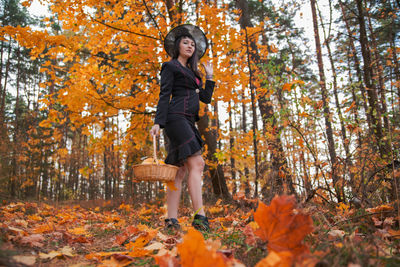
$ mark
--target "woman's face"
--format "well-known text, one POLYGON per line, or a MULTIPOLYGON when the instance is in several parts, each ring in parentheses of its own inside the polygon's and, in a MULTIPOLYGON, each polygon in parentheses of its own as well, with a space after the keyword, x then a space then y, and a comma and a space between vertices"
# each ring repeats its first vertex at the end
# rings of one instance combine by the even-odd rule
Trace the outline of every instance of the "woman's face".
POLYGON ((193 54, 195 50, 195 42, 191 39, 188 37, 184 37, 180 40, 179 47, 179 55, 187 59, 191 57, 193 54))

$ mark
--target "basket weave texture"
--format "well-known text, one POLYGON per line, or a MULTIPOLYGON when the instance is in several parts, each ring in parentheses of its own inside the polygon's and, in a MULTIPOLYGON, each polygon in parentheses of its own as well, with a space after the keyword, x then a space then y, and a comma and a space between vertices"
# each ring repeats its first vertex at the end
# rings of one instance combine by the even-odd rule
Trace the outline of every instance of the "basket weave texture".
POLYGON ((165 164, 140 164, 133 166, 134 175, 134 179, 136 180, 143 181, 160 181, 167 182, 174 181, 175 179, 176 174, 179 168, 177 166, 165 164))

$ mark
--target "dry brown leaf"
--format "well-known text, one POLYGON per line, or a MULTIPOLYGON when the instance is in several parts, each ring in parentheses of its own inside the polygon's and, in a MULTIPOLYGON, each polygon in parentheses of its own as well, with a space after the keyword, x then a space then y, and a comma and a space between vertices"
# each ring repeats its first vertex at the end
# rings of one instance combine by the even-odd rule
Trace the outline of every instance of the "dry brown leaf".
POLYGON ((246 225, 243 230, 243 234, 246 236, 245 243, 250 246, 256 246, 257 241, 256 240, 256 235, 255 237, 253 229, 250 225, 246 225))
POLYGON ((159 250, 165 247, 164 244, 163 244, 160 242, 155 242, 143 248, 146 250, 150 250, 152 251, 156 250, 159 250))
POLYGON ((44 238, 42 234, 32 234, 34 235, 26 236, 21 238, 21 243, 24 244, 36 247, 43 247, 43 244, 40 242, 44 241, 44 238))
POLYGON ((67 256, 71 257, 75 256, 71 247, 68 246, 64 246, 60 251, 54 251, 54 250, 49 253, 39 253, 39 257, 42 259, 48 259, 50 260, 56 257, 60 257, 67 256))
POLYGON ((12 258, 15 262, 23 264, 27 266, 34 266, 36 261, 36 256, 32 256, 16 255, 17 256, 13 256, 12 258))
MULTIPOLYGON (((111 256, 112 255, 118 253, 116 252, 96 252, 92 253, 85 255, 85 258, 89 260, 96 260, 100 261, 102 258, 111 256)), ((125 254, 129 253, 125 251, 123 252, 117 252, 120 254, 125 254)))

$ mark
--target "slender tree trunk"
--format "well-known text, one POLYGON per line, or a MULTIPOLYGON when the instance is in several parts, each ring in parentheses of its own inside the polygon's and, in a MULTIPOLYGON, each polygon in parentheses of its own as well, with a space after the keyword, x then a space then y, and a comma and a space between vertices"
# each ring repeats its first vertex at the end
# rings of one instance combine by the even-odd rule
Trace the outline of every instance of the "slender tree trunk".
MULTIPOLYGON (((18 171, 19 167, 19 161, 20 149, 18 149, 23 144, 20 144, 20 135, 19 131, 20 127, 19 128, 20 113, 19 115, 20 109, 20 102, 19 104, 20 98, 20 86, 21 72, 20 68, 21 64, 20 53, 20 48, 18 47, 16 51, 17 60, 17 64, 16 87, 16 101, 14 109, 15 119, 14 124, 13 143, 12 148, 13 146, 13 153, 12 176, 12 181, 11 181, 14 185, 17 184, 17 179, 19 180, 23 178, 19 175, 18 171)), ((27 188, 25 188, 26 192, 27 188)))
POLYGON ((214 164, 209 165, 209 170, 210 176, 212 183, 213 191, 216 196, 220 196, 226 199, 232 199, 228 189, 224 175, 224 173, 221 165, 217 163, 217 158, 216 160, 215 156, 217 145, 217 139, 215 127, 209 128, 209 118, 206 110, 203 115, 197 123, 200 133, 204 136, 207 147, 208 152, 207 156, 214 164))
MULTIPOLYGON (((383 75, 383 68, 382 59, 378 49, 375 34, 372 27, 372 24, 368 8, 365 11, 367 19, 368 19, 368 23, 370 34, 371 39, 372 51, 374 51, 373 55, 374 57, 372 70, 375 70, 376 74, 376 75, 373 76, 373 80, 377 80, 378 80, 380 100, 380 104, 381 112, 384 121, 384 125, 383 132, 385 129, 389 129, 389 122, 387 114, 387 107, 385 93, 385 87, 383 75), (376 78, 377 75, 377 79, 376 78)), ((365 0, 364 1, 366 4, 365 0)))
MULTIPOLYGON (((242 130, 245 135, 247 132, 247 110, 245 102, 245 89, 243 88, 241 93, 242 107, 242 130)), ((250 189, 249 170, 247 166, 244 168, 244 172, 245 180, 246 180, 244 188, 245 192, 245 196, 248 198, 250 197, 250 193, 251 189, 250 189)), ((246 157, 248 156, 246 152, 246 157)))
MULTIPOLYGON (((349 24, 344 5, 341 0, 339 0, 339 4, 341 9, 342 15, 344 19, 345 25, 349 39, 349 43, 351 50, 352 59, 354 60, 354 67, 356 71, 357 75, 357 81, 359 85, 360 90, 363 101, 362 102, 366 116, 367 116, 367 122, 370 129, 371 127, 371 123, 370 125, 371 119, 368 110, 366 95, 366 91, 364 86, 364 82, 362 76, 362 72, 360 67, 361 65, 360 61, 357 55, 357 51, 353 40, 353 36, 350 25, 349 24)), ((358 104, 357 107, 359 106, 358 104)))
POLYGON ((3 109, 3 101, 5 104, 5 100, 3 96, 4 95, 3 92, 4 89, 2 84, 3 76, 3 68, 4 50, 4 41, 1 41, 0 52, 0 135, 3 128, 4 118, 4 114, 5 116, 3 109))
POLYGON ((339 202, 343 200, 339 189, 337 185, 339 178, 336 173, 336 165, 337 161, 335 147, 335 143, 333 137, 333 131, 331 121, 331 115, 329 107, 328 91, 327 91, 324 71, 324 67, 322 57, 322 53, 318 28, 317 16, 316 11, 316 4, 315 0, 310 0, 311 5, 313 20, 314 34, 317 56, 319 72, 321 92, 323 104, 323 109, 326 129, 326 133, 328 141, 328 150, 329 152, 332 171, 331 176, 332 174, 333 185, 335 188, 337 198, 339 202))
POLYGON ((370 131, 371 135, 375 136, 377 145, 379 149, 381 157, 385 157, 388 152, 385 148, 385 145, 382 145, 384 141, 383 138, 380 109, 377 106, 377 97, 375 85, 372 81, 373 74, 372 69, 372 62, 370 53, 369 48, 369 44, 366 32, 366 29, 364 17, 364 9, 363 5, 362 0, 356 0, 358 15, 358 19, 360 30, 360 42, 363 59, 364 80, 367 90, 369 106, 369 113, 371 121, 371 127, 370 131))
MULTIPOLYGON (((110 149, 107 144, 104 148, 103 156, 104 168, 104 195, 106 200, 111 199, 111 179, 112 179, 110 171, 111 166, 110 157, 110 149)), ((103 134, 107 134, 106 133, 108 129, 108 122, 106 122, 103 130, 103 134)))
MULTIPOLYGON (((395 77, 396 81, 400 81, 400 66, 399 61, 397 55, 395 40, 396 38, 396 34, 392 32, 391 36, 392 36, 391 42, 390 42, 392 54, 394 65, 394 69, 395 77)), ((397 98, 399 104, 400 102, 400 87, 398 84, 397 89, 397 98)))
POLYGON ((232 194, 235 194, 237 191, 236 170, 235 172, 235 158, 233 157, 234 149, 234 140, 235 142, 233 131, 233 123, 232 108, 231 101, 229 101, 229 108, 228 106, 229 114, 229 138, 230 158, 230 164, 231 178, 234 184, 232 192, 232 194))
MULTIPOLYGON (((324 42, 327 48, 329 61, 332 69, 333 85, 334 95, 336 107, 338 114, 339 119, 341 128, 341 136, 346 158, 345 159, 347 169, 351 170, 351 166, 352 166, 350 150, 349 145, 349 141, 347 137, 346 129, 342 112, 339 99, 338 93, 337 76, 336 69, 330 45, 330 34, 327 34, 325 29, 320 10, 318 9, 319 16, 323 31, 324 35, 324 42)), ((342 193, 343 201, 345 201, 345 197, 343 189, 344 189, 344 186, 341 186, 342 190, 341 195, 342 193)), ((351 182, 354 178, 354 175, 350 170, 350 176, 351 182)), ((332 8, 330 3, 330 11, 332 15, 332 8)), ((331 19, 329 25, 331 25, 332 23, 331 19)), ((330 28, 329 31, 330 33, 330 28)))
POLYGON ((255 91, 252 80, 253 80, 253 74, 250 57, 250 46, 247 31, 247 27, 245 27, 246 40, 247 54, 247 60, 249 72, 249 85, 251 97, 252 115, 252 120, 253 142, 253 146, 255 165, 255 187, 254 198, 258 197, 258 193, 259 173, 259 158, 258 154, 257 135, 258 128, 257 123, 257 115, 256 106, 255 91))
POLYGON ((2 93, 1 101, 0 106, 0 125, 3 125, 4 127, 5 119, 5 104, 8 81, 9 72, 11 61, 11 50, 12 46, 11 43, 11 39, 10 39, 8 47, 7 55, 7 59, 4 77, 4 83, 1 85, 3 90, 2 93))

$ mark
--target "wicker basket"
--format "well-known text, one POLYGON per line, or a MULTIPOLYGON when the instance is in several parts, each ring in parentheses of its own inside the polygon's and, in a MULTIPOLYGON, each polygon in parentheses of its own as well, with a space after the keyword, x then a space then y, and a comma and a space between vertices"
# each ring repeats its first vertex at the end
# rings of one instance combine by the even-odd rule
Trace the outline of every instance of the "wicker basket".
POLYGON ((174 181, 177 172, 179 167, 173 165, 165 164, 160 164, 157 159, 156 148, 156 140, 154 135, 153 140, 153 144, 154 164, 139 164, 133 166, 134 177, 133 179, 137 181, 158 181, 167 182, 174 181))

